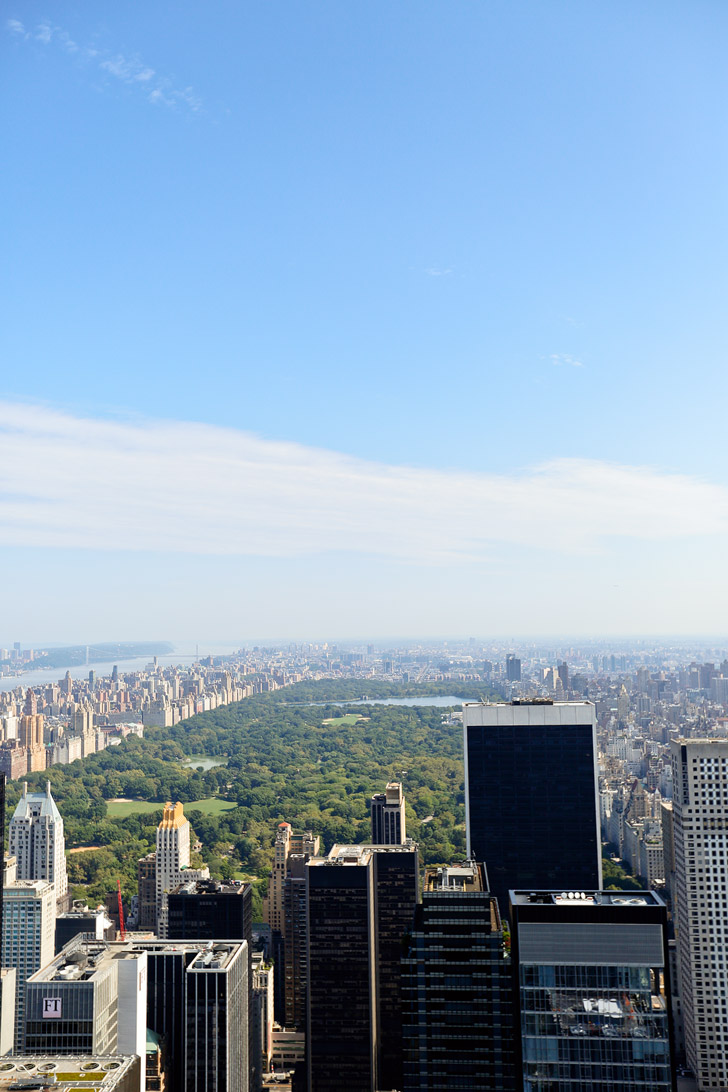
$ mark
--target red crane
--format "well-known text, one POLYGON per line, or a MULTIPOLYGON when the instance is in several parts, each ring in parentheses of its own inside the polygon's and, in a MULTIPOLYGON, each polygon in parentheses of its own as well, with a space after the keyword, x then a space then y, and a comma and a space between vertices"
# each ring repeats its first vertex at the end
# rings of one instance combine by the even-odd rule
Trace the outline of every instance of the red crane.
POLYGON ((118 878, 117 883, 118 904, 119 922, 119 931, 121 941, 125 940, 125 928, 120 881, 118 878))

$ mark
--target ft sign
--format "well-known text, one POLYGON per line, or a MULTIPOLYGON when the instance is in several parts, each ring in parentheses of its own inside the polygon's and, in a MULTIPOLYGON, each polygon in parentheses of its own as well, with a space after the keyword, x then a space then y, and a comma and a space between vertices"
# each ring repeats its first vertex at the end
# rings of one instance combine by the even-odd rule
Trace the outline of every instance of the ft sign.
POLYGON ((43 998, 43 1007, 42 1014, 43 1018, 60 1019, 62 1014, 62 998, 43 998))

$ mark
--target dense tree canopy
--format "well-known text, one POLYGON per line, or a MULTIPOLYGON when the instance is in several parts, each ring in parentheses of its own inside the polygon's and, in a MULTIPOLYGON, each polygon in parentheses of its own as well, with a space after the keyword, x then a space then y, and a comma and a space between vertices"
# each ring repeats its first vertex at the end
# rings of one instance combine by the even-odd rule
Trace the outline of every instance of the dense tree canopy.
MULTIPOLYGON (((403 781, 406 796, 408 833, 418 841, 426 863, 445 863, 462 858, 465 850, 462 748, 462 728, 443 723, 443 709, 427 706, 357 705, 354 710, 333 703, 350 700, 459 690, 453 683, 403 686, 386 682, 338 680, 301 684, 198 715, 170 728, 147 728, 144 740, 133 736, 99 754, 28 777, 30 788, 40 789, 48 776, 65 821, 67 848, 94 847, 69 855, 69 877, 77 893, 97 900, 115 889, 117 876, 127 897, 136 890, 136 861, 152 847, 164 800, 181 800, 201 846, 201 854, 215 876, 265 878, 269 871, 276 825, 286 819, 297 829, 310 829, 321 836, 323 851, 336 842, 363 842, 370 837, 368 798, 389 780, 403 781), (159 810, 114 818, 107 815, 107 802, 117 797, 159 802, 159 810), (214 816, 195 811, 193 802, 214 796, 237 806, 214 816), (223 758, 226 764, 204 771, 183 765, 192 755, 223 758)), ((482 684, 468 684, 463 696, 474 698, 486 696, 482 684)), ((12 810, 21 790, 18 782, 8 785, 8 802, 12 810)))

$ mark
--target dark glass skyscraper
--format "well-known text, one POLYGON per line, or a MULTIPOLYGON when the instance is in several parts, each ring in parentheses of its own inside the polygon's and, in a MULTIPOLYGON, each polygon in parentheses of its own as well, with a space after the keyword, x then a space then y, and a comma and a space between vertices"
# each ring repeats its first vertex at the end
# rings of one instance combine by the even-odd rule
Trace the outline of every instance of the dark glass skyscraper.
POLYGON ((465 703, 463 709, 466 774, 466 815, 469 858, 485 862, 491 891, 498 899, 502 915, 507 914, 509 889, 597 889, 601 887, 601 845, 598 813, 595 716, 594 705, 588 702, 555 702, 540 700, 497 704, 465 703))
POLYGON ((470 861, 463 865, 427 869, 421 903, 418 907, 402 964, 403 1092, 418 1092, 466 1090, 470 1092, 509 1092, 514 1088, 511 964, 507 957, 496 899, 489 895, 483 867, 470 861))
POLYGON ((308 943, 308 1042, 309 1092, 364 1092, 401 1087, 401 957, 404 934, 411 928, 418 891, 418 847, 412 842, 399 846, 354 845, 333 847, 327 858, 310 860, 306 866, 309 934, 308 943))
POLYGON ((237 882, 225 883, 214 881, 195 881, 175 887, 168 895, 168 938, 188 940, 246 940, 250 951, 252 941, 252 892, 250 884, 237 882))

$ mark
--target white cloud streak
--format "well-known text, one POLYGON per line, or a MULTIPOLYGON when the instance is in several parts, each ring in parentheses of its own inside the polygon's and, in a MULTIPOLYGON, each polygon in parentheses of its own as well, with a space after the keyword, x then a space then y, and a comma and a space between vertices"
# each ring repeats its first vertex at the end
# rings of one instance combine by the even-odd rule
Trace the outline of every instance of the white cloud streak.
POLYGON ((550 359, 555 366, 583 367, 583 362, 567 354, 551 354, 550 359))
POLYGON ((687 476, 590 460, 562 459, 516 474, 490 474, 422 469, 378 463, 292 443, 269 441, 249 433, 209 425, 159 421, 126 422, 81 418, 43 408, 0 401, 0 544, 46 547, 292 557, 333 551, 347 551, 424 563, 482 561, 506 547, 523 546, 567 554, 590 552, 613 536, 653 541, 728 534, 728 489, 687 476))
POLYGON ((203 103, 192 87, 178 87, 170 77, 161 75, 140 60, 138 56, 128 56, 118 53, 112 56, 106 51, 91 47, 80 47, 63 28, 44 22, 30 30, 18 19, 8 19, 5 26, 9 32, 26 40, 34 40, 46 46, 55 43, 68 53, 77 54, 80 59, 96 64, 102 73, 142 92, 150 104, 176 109, 180 107, 197 114, 203 111, 203 103))

